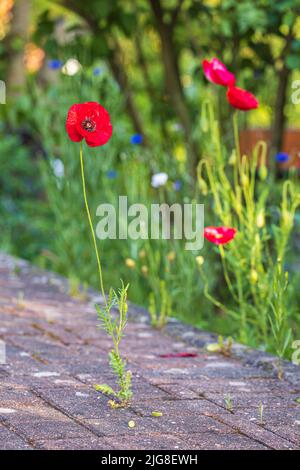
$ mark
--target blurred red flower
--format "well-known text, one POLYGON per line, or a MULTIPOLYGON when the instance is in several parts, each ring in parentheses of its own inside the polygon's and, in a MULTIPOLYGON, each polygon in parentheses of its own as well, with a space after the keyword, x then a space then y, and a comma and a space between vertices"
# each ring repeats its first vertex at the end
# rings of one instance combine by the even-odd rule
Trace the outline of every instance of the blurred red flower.
POLYGON ((183 352, 179 353, 173 353, 159 354, 159 357, 164 358, 184 358, 193 357, 197 357, 197 353, 186 352, 183 352))
POLYGON ((207 79, 211 82, 219 85, 226 86, 233 86, 235 83, 235 77, 226 67, 223 63, 216 58, 213 58, 210 62, 207 60, 203 60, 202 64, 204 73, 207 79))
POLYGON ((231 106, 240 110, 246 111, 257 108, 259 104, 259 103, 255 96, 249 92, 243 89, 234 86, 230 86, 227 91, 227 98, 231 106))
POLYGON ((88 146, 92 147, 101 146, 107 143, 112 134, 112 127, 109 114, 106 109, 96 102, 87 102, 82 104, 75 104, 70 107, 66 122, 66 130, 71 140, 75 142, 80 142, 84 137, 88 146))
POLYGON ((209 241, 217 245, 221 245, 226 244, 232 240, 233 240, 237 232, 235 228, 221 227, 208 227, 204 228, 204 237, 209 241))

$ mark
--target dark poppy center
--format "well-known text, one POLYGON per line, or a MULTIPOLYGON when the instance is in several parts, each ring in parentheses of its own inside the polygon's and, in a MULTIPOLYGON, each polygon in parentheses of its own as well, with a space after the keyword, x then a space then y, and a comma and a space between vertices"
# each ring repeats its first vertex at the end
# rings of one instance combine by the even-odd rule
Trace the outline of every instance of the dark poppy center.
POLYGON ((96 123, 92 120, 88 118, 87 118, 82 121, 81 125, 85 131, 92 132, 96 129, 96 123))

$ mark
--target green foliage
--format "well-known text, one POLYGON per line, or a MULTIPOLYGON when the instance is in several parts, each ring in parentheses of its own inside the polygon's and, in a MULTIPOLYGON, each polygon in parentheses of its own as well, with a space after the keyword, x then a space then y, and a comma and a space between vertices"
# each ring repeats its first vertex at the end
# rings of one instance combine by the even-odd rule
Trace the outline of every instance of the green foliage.
POLYGON ((125 330, 127 319, 127 292, 129 285, 125 286, 124 286, 123 282, 121 287, 117 292, 112 289, 110 289, 106 305, 103 307, 96 305, 101 328, 104 329, 111 338, 114 346, 114 349, 109 352, 109 363, 112 370, 117 377, 118 391, 116 391, 107 384, 95 385, 95 389, 107 395, 112 395, 118 402, 112 401, 112 405, 127 406, 132 396, 131 383, 131 372, 126 370, 126 360, 122 359, 119 350, 119 346, 125 330), (117 317, 114 320, 112 310, 116 307, 118 311, 117 317))
POLYGON ((200 269, 205 285, 205 294, 214 304, 229 316, 240 341, 255 345, 259 344, 278 354, 282 357, 287 350, 291 337, 288 316, 288 300, 284 294, 287 288, 287 282, 282 273, 282 267, 286 255, 288 243, 294 224, 295 212, 300 203, 299 187, 290 180, 284 182, 281 189, 281 207, 276 207, 276 212, 279 216, 277 222, 272 220, 268 205, 271 189, 270 181, 266 184, 267 173, 266 166, 266 147, 264 143, 258 143, 251 158, 240 155, 236 115, 234 115, 234 126, 236 147, 229 160, 222 145, 217 121, 215 119, 212 105, 205 103, 203 114, 209 138, 206 139, 207 145, 204 156, 198 167, 198 179, 200 188, 206 197, 212 198, 217 224, 237 228, 238 232, 234 241, 224 247, 218 246, 223 268, 224 278, 233 301, 225 305, 209 293, 206 276, 201 265, 200 269), (259 180, 255 174, 260 160, 259 180), (204 175, 204 168, 206 172, 206 179, 204 175))
MULTIPOLYGON (((96 149, 84 148, 87 191, 94 227, 96 227, 97 219, 94 215, 99 204, 105 202, 118 206, 118 195, 127 195, 129 205, 138 201, 150 208, 152 202, 181 202, 183 191, 186 203, 191 200, 193 194, 188 186, 183 162, 174 157, 173 150, 178 151, 177 146, 171 148, 169 153, 162 152, 155 154, 147 149, 130 145, 130 129, 126 120, 122 114, 118 91, 114 86, 104 69, 100 77, 91 77, 88 71, 81 77, 61 77, 58 83, 47 90, 32 88, 33 98, 32 107, 35 111, 32 115, 33 125, 40 136, 48 157, 40 163, 43 184, 51 219, 46 247, 40 260, 43 265, 55 270, 70 278, 80 271, 80 280, 98 288, 96 264, 90 254, 91 240, 85 218, 80 216, 83 206, 82 188, 79 177, 80 171, 80 163, 78 145, 69 142, 63 123, 70 103, 80 101, 97 100, 109 109, 114 125, 114 133, 109 145, 96 149), (158 191, 151 188, 151 174, 168 168, 169 181, 165 188, 158 191), (183 187, 181 192, 174 192, 173 181, 181 179, 183 187), (112 169, 116 171, 116 178, 108 179, 107 172, 112 169), (63 175, 57 175, 55 168, 63 165, 63 175)), ((104 254, 102 262, 107 284, 115 285, 120 277, 128 279, 131 286, 129 300, 148 307, 148 300, 151 293, 155 298, 157 313, 161 308, 161 280, 165 285, 164 315, 170 314, 170 299, 172 299, 172 313, 185 321, 192 322, 202 326, 207 326, 210 315, 210 306, 202 294, 203 289, 195 268, 195 254, 184 249, 184 240, 120 240, 101 240, 101 250, 104 254), (132 258, 136 265, 134 269, 129 269, 125 262, 128 257, 132 258), (170 260, 168 255, 175 252, 175 260, 170 260), (145 251, 145 258, 138 256, 141 251, 145 251)), ((211 283, 215 283, 215 277, 211 274, 211 283)), ((211 266, 211 273, 215 270, 216 266, 211 266)), ((208 249, 207 258, 211 256, 208 249)))
POLYGON ((156 292, 157 296, 157 302, 159 303, 157 306, 155 295, 152 291, 149 296, 149 310, 151 321, 152 326, 156 328, 161 328, 167 324, 168 319, 171 315, 172 311, 171 306, 172 299, 171 301, 170 295, 166 287, 166 284, 164 280, 159 280, 159 290, 160 291, 156 292))
POLYGON ((0 211, 0 230, 1 234, 0 249, 11 252, 17 255, 21 254, 25 258, 36 259, 46 243, 48 223, 47 219, 51 219, 51 215, 43 198, 41 177, 36 160, 34 156, 34 144, 32 146, 25 146, 22 141, 26 137, 26 133, 18 135, 13 135, 6 129, 2 128, 0 131, 0 186, 1 190, 0 211), (37 171, 33 172, 32 167, 37 167, 37 171))
POLYGON ((274 349, 277 355, 281 358, 285 356, 285 353, 291 341, 292 331, 289 325, 289 317, 286 293, 288 285, 288 273, 283 271, 283 267, 281 259, 278 259, 277 264, 277 268, 275 268, 273 281, 272 292, 273 297, 270 301, 272 311, 269 316, 269 320, 271 325, 273 336, 274 349))
MULTIPOLYGON (((258 94, 263 109, 243 115, 243 125, 271 123, 281 66, 286 65, 291 72, 290 79, 297 78, 299 43, 299 0, 252 2, 248 0, 207 2, 160 0, 163 21, 171 44, 169 54, 161 54, 160 22, 156 21, 149 2, 124 0, 79 2, 75 0, 54 2, 34 0, 32 34, 30 39, 46 51, 45 66, 41 74, 28 77, 28 86, 16 101, 4 107, 6 124, 0 134, 1 195, 0 210, 1 248, 37 262, 42 266, 55 270, 69 277, 71 293, 78 295, 79 280, 94 287, 98 286, 96 264, 91 255, 91 239, 85 219, 81 216, 84 209, 80 179, 79 145, 69 142, 64 126, 67 110, 72 103, 93 100, 101 102, 111 113, 114 130, 113 137, 108 145, 98 149, 85 148, 88 192, 92 216, 100 203, 107 202, 116 205, 118 194, 128 195, 128 204, 139 201, 149 207, 151 203, 206 201, 205 223, 214 225, 218 222, 236 224, 239 228, 236 245, 215 254, 207 243, 202 250, 205 278, 201 280, 195 258, 198 253, 186 252, 180 241, 102 240, 103 268, 108 285, 116 285, 120 277, 130 280, 130 301, 150 307, 153 324, 161 327, 171 314, 185 321, 278 353, 288 356, 290 346, 284 347, 288 330, 296 338, 300 331, 297 307, 300 303, 299 276, 294 271, 297 242, 297 178, 285 185, 271 178, 266 165, 261 165, 258 174, 244 158, 236 176, 236 166, 227 163, 237 161, 237 150, 230 152, 232 138, 229 130, 228 105, 221 95, 223 90, 211 91, 199 70, 201 59, 216 56, 225 62, 229 69, 237 71, 239 84, 258 94), (200 196, 188 174, 190 140, 197 142, 196 154, 203 157, 211 174, 199 178, 200 196), (173 92, 170 88, 170 76, 164 68, 164 62, 175 65, 175 83, 179 83, 183 107, 192 124, 186 138, 182 119, 172 100, 173 92), (199 104, 214 94, 219 102, 218 116, 221 120, 222 143, 216 139, 205 108, 199 120, 199 104), (47 60, 55 57, 65 62, 70 56, 78 58, 84 67, 74 78, 46 69, 47 60), (150 186, 151 174, 167 170, 170 182, 161 190, 157 191, 150 186), (137 120, 147 139, 145 146, 130 146, 130 135, 137 131, 137 120), (282 273, 289 271, 289 285, 277 272, 277 257, 282 262, 282 273), (172 184, 178 177, 182 182, 182 190, 176 194, 172 184), (107 178, 107 172, 113 169, 118 175, 113 179, 107 178), (281 299, 274 297, 275 284, 282 294, 281 299), (92 74, 95 66, 102 68, 99 77, 92 74), (127 257, 134 261, 133 268, 126 265, 127 257), (56 166, 63 166, 63 175, 57 174, 56 166), (23 138, 24 128, 30 140, 23 138)), ((11 57, 1 45, 1 74, 4 78, 11 57)), ((287 122, 297 122, 297 107, 286 102, 287 122)), ((257 149, 252 161, 265 152, 262 146, 257 149)))

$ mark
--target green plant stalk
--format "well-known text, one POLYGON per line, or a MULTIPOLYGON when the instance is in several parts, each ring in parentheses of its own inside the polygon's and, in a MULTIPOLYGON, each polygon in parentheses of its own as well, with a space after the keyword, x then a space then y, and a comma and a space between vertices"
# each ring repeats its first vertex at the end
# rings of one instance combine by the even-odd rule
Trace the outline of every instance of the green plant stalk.
POLYGON ((171 299, 166 287, 166 282, 163 280, 159 280, 159 288, 158 297, 156 303, 156 297, 154 292, 152 291, 149 296, 149 310, 151 322, 152 327, 160 329, 164 327, 168 322, 168 320, 171 315, 171 299))
POLYGON ((238 166, 240 166, 241 158, 240 146, 239 139, 238 119, 238 111, 235 111, 233 115, 233 121, 234 137, 236 150, 237 156, 237 162, 238 166))
POLYGON ((127 295, 128 285, 126 286, 122 283, 121 288, 117 292, 110 288, 107 306, 103 308, 96 306, 101 323, 102 328, 107 332, 112 339, 114 348, 109 352, 110 367, 118 378, 117 382, 119 386, 119 391, 115 390, 107 384, 99 384, 95 385, 95 389, 109 396, 115 397, 118 401, 110 400, 109 404, 114 408, 123 406, 127 406, 132 396, 131 385, 131 372, 126 370, 126 366, 127 362, 121 358, 119 351, 119 345, 125 329, 127 320, 127 295), (119 320, 112 320, 111 313, 111 309, 116 306, 117 304, 119 315, 119 320))
POLYGON ((97 245, 95 233, 90 213, 90 211, 86 191, 86 187, 84 169, 84 162, 83 155, 82 142, 80 142, 80 162, 81 170, 82 186, 85 205, 87 215, 88 219, 94 247, 96 257, 99 276, 100 291, 101 291, 105 304, 107 305, 107 301, 104 289, 101 261, 99 251, 97 245))
POLYGON ((226 282, 231 294, 236 301, 237 299, 237 297, 235 292, 231 281, 229 275, 227 268, 225 256, 224 247, 221 245, 219 245, 219 250, 222 262, 223 269, 224 275, 226 282))

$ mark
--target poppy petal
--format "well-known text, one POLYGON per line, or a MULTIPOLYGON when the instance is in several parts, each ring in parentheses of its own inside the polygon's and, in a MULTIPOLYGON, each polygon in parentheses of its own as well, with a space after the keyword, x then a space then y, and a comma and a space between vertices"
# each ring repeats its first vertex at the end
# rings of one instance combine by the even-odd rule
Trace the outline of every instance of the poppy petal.
POLYGON ((111 124, 104 130, 102 130, 96 131, 85 137, 87 145, 91 146, 91 147, 104 145, 108 142, 111 137, 113 128, 111 124))
POLYGON ((235 83, 235 77, 226 67, 223 63, 216 58, 213 58, 210 62, 207 60, 203 60, 202 64, 204 73, 207 79, 213 83, 223 86, 233 86, 235 83))
POLYGON ((183 352, 181 353, 174 353, 164 354, 160 354, 159 357, 164 358, 180 358, 193 357, 197 357, 198 354, 196 353, 183 352))
POLYGON ((259 105, 259 103, 255 96, 246 90, 236 87, 233 86, 228 88, 227 93, 227 98, 230 104, 235 108, 243 111, 247 111, 252 109, 256 109, 259 105))
POLYGON ((69 109, 66 121, 66 130, 71 140, 75 142, 80 142, 83 138, 83 137, 77 130, 77 118, 78 106, 80 106, 81 105, 74 104, 69 109))
POLYGON ((92 147, 101 146, 107 143, 112 134, 112 127, 109 114, 105 108, 96 102, 87 102, 80 104, 74 104, 69 110, 66 125, 66 129, 71 140, 78 142, 85 138, 88 145, 92 147))
POLYGON ((206 227, 204 230, 204 236, 208 241, 217 245, 223 245, 228 243, 232 240, 233 240, 235 236, 237 231, 235 228, 223 227, 206 227))

